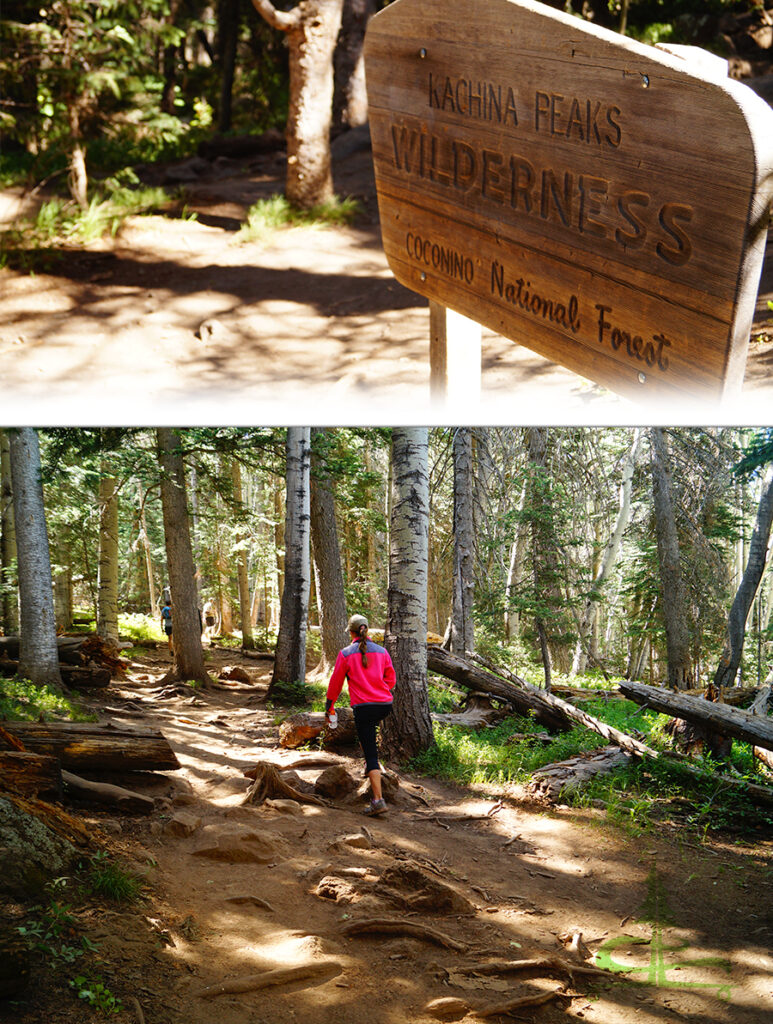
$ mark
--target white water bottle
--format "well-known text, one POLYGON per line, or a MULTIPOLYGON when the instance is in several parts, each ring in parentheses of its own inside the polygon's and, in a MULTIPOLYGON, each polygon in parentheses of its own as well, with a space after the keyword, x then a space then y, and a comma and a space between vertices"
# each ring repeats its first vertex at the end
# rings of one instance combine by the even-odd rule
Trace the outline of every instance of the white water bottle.
POLYGON ((338 722, 338 717, 335 711, 329 717, 328 725, 329 729, 333 730, 337 728, 338 722))

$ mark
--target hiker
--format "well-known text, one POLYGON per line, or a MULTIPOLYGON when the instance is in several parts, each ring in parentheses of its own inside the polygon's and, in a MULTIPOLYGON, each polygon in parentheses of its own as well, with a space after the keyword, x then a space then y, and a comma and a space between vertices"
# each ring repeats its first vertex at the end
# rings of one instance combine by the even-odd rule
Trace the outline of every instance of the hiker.
POLYGON ((376 733, 378 724, 392 712, 392 693, 396 680, 394 668, 389 654, 385 648, 368 639, 368 621, 363 615, 354 615, 349 619, 348 628, 353 642, 339 653, 328 685, 325 711, 328 727, 333 719, 335 703, 342 690, 344 680, 348 682, 349 696, 354 715, 355 727, 366 761, 365 773, 370 781, 372 798, 364 813, 376 816, 385 813, 387 806, 383 799, 376 733))
POLYGON ((162 627, 166 634, 168 639, 168 647, 170 652, 173 652, 172 628, 172 610, 169 603, 165 603, 161 611, 161 621, 162 627))

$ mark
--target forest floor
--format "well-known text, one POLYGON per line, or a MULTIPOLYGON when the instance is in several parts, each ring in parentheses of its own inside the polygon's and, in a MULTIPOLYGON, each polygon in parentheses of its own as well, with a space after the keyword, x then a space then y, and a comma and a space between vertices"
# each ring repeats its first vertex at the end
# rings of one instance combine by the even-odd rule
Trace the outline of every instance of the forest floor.
MULTIPOLYGON (((560 1000, 518 1011, 515 1019, 550 1024, 575 1020, 598 1024, 763 1024, 773 1018, 773 836, 705 838, 661 822, 639 836, 607 823, 604 810, 529 807, 509 787, 457 787, 399 771, 400 786, 386 816, 374 820, 363 816, 364 797, 356 794, 321 806, 280 800, 258 806, 243 803, 250 781, 242 773, 261 759, 286 764, 300 755, 279 747, 277 724, 283 713, 264 701, 272 663, 219 649, 209 650, 208 670, 214 677, 233 664, 246 669, 252 683, 221 689, 158 693, 171 657, 163 648, 132 658, 126 677, 90 702, 104 719, 161 728, 182 763, 179 771, 122 777, 123 784, 155 798, 155 812, 144 818, 78 808, 97 840, 147 880, 142 903, 108 909, 91 906, 80 912, 78 925, 99 947, 99 974, 125 1008, 113 1017, 117 1024, 137 1024, 136 999, 148 1024, 406 1024, 431 1024, 424 1007, 433 999, 456 997, 475 1009, 558 987, 562 978, 544 971, 504 976, 465 973, 465 966, 486 961, 556 956, 571 959, 559 938, 579 930, 592 953, 635 970, 627 976, 600 980, 578 975, 560 1000), (386 917, 434 928, 467 947, 462 953, 404 935, 366 934, 345 938, 341 928, 362 919, 386 917), (311 978, 243 994, 202 995, 208 987, 270 969, 299 966, 319 972, 311 978), (469 905, 441 911, 430 886, 441 880, 469 905)), ((0 1018, 20 1024, 87 1024, 97 1016, 39 968, 28 1001, 0 1010, 0 1018)), ((339 757, 359 780, 363 764, 354 750, 339 757)), ((305 784, 316 781, 320 767, 297 772, 305 784)), ((452 1019, 479 1020, 460 1012, 452 1019)))
MULTIPOLYGON (((282 153, 238 160, 223 158, 149 170, 148 182, 185 188, 177 216, 130 217, 114 238, 52 253, 50 268, 31 274, 6 267, 0 271, 0 359, 3 365, 3 422, 28 422, 32 410, 47 423, 102 424, 328 422, 343 424, 413 422, 565 423, 640 422, 642 408, 487 330, 483 331, 481 402, 457 400, 451 408, 429 403, 429 320, 426 300, 395 282, 381 247, 371 154, 366 135, 360 132, 341 136, 333 147, 336 193, 357 198, 363 209, 351 227, 283 229, 265 244, 237 244, 236 234, 253 202, 283 192, 285 162, 282 153)), ((766 304, 773 296, 773 239, 769 241, 741 404, 723 414, 749 423, 767 421, 773 390, 773 316, 766 304)), ((703 409, 704 419, 683 404, 667 413, 668 422, 714 422, 715 408, 703 409)), ((0 228, 19 208, 19 195, 0 192, 0 228)))

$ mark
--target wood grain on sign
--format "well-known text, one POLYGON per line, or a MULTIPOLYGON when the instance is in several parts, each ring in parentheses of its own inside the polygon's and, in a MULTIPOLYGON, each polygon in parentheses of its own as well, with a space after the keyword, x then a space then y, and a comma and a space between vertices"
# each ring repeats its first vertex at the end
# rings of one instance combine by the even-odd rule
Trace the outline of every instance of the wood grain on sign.
POLYGON ((679 54, 662 52, 527 0, 397 0, 370 21, 365 48, 370 124, 384 247, 391 269, 403 284, 609 388, 637 398, 680 396, 715 400, 738 392, 743 376, 773 190, 773 111, 747 87, 721 76, 714 62, 692 63, 679 54))

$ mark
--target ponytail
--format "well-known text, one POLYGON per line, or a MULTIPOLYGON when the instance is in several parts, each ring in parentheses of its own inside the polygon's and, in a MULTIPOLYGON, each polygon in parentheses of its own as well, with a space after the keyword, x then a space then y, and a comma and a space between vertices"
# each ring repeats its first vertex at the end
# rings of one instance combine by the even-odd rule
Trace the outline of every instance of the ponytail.
POLYGON ((361 655, 363 668, 368 666, 368 660, 366 655, 367 647, 367 636, 368 626, 364 624, 358 628, 357 634, 359 637, 359 648, 361 655))

